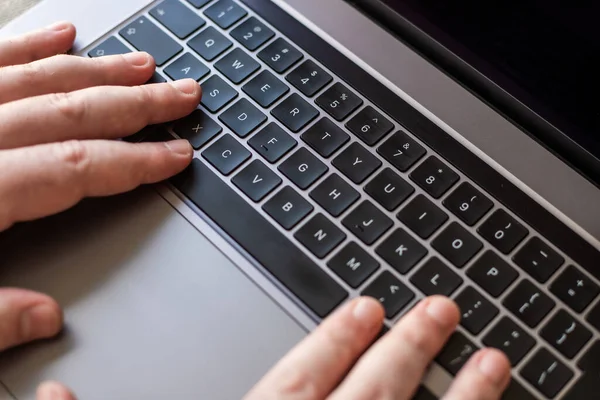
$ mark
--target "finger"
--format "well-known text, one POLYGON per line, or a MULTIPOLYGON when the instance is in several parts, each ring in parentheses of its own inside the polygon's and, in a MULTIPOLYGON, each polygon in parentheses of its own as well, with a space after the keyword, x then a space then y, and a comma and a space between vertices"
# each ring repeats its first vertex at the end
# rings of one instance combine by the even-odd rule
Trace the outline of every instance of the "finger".
POLYGON ((0 41, 0 66, 23 64, 55 55, 65 53, 72 47, 76 34, 75 28, 72 24, 65 22, 59 22, 43 29, 25 34, 14 38, 6 39, 0 41))
POLYGON ((268 373, 247 396, 247 400, 285 399, 304 400, 321 400, 329 394, 357 359, 371 343, 381 328, 384 316, 383 308, 376 300, 369 298, 359 298, 345 305, 322 323, 316 330, 297 346, 268 373))
POLYGON ((0 292, 0 351, 15 346, 38 339, 52 337, 60 331, 62 324, 62 312, 56 302, 48 296, 26 290, 2 288, 0 292))
POLYGON ((152 57, 146 53, 135 53, 95 58, 87 58, 64 55, 60 55, 26 64, 7 67, 0 69, 0 104, 12 101, 45 94, 63 92, 70 92, 94 86, 103 86, 118 85, 122 86, 139 85, 148 81, 155 69, 155 65, 152 57))
POLYGON ((330 398, 337 400, 353 398, 368 399, 395 399, 408 400, 417 388, 426 368, 441 349, 459 322, 459 312, 457 307, 451 300, 436 296, 424 300, 420 303, 403 318, 363 356, 345 380, 330 398))
POLYGON ((63 385, 57 382, 50 381, 42 383, 38 388, 36 399, 39 400, 76 400, 75 396, 63 385))
POLYGON ((85 197, 106 196, 131 190, 140 185, 161 181, 181 171, 190 163, 193 152, 189 143, 183 140, 166 143, 148 143, 134 144, 117 141, 72 141, 5 151, 0 152, 0 194, 0 231, 7 228, 16 222, 32 220, 59 212, 71 207, 85 197))
POLYGON ((20 100, 0 106, 0 149, 5 149, 72 139, 114 138, 127 136, 140 130, 148 125, 174 120, 186 116, 196 108, 200 100, 201 91, 198 83, 190 79, 168 83, 129 87, 110 86, 90 88, 70 93, 53 94, 20 100))
POLYGON ((443 398, 445 400, 499 400, 502 394, 510 382, 510 363, 504 354, 497 350, 488 349, 484 349, 473 355, 469 361, 462 369, 451 386, 449 390, 443 398))

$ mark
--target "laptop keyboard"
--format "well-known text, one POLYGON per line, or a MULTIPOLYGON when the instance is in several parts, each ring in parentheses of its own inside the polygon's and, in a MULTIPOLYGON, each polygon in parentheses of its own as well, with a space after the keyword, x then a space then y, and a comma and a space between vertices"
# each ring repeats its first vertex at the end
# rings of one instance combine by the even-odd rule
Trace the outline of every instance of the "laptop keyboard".
MULTIPOLYGON (((128 140, 154 140, 169 133, 189 140, 197 153, 190 168, 172 180, 174 187, 204 213, 292 297, 312 315, 322 319, 346 299, 359 295, 370 295, 382 301, 389 327, 423 296, 440 294, 453 297, 462 310, 462 323, 436 361, 453 376, 481 345, 503 349, 514 367, 514 378, 506 398, 554 398, 560 393, 584 393, 582 386, 590 385, 581 372, 600 369, 596 354, 600 354, 600 303, 592 306, 600 291, 598 281, 512 213, 373 104, 300 48, 247 6, 232 0, 166 0, 150 7, 89 50, 89 57, 126 53, 135 49, 152 53, 158 66, 152 82, 192 77, 203 84, 202 106, 189 116, 168 126, 147 129, 128 140)), ((423 387, 416 398, 434 398, 423 387)))

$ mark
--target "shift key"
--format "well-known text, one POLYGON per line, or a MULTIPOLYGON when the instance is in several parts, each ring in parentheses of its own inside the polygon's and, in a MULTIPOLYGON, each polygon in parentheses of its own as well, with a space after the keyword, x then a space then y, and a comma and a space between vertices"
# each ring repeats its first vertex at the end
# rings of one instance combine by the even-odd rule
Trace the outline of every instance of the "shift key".
POLYGON ((184 49, 180 45, 148 19, 142 16, 121 30, 119 34, 133 46, 138 50, 147 52, 153 56, 157 66, 161 66, 184 49))

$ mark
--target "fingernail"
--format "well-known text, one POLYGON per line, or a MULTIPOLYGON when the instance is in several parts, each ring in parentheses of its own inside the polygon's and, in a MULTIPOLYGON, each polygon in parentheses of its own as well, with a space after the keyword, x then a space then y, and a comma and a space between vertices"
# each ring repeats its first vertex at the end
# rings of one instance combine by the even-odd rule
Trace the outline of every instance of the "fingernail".
POLYGON ((175 153, 183 156, 190 157, 193 150, 188 140, 180 139, 182 140, 177 140, 165 142, 165 146, 171 151, 175 153))
POLYGON ((197 91, 199 87, 198 83, 190 79, 184 79, 182 80, 178 80, 171 83, 171 85, 179 90, 183 93, 187 95, 191 95, 196 94, 197 91))
POLYGON ((123 56, 127 62, 134 66, 146 66, 149 62, 150 58, 148 54, 144 52, 134 52, 132 53, 128 53, 123 55, 123 56))
POLYGON ((445 328, 448 328, 457 324, 457 309, 454 303, 450 300, 446 298, 440 297, 430 298, 426 309, 426 313, 435 321, 441 326, 445 328))
POLYGON ((57 22, 45 28, 48 29, 46 30, 57 32, 61 32, 66 30, 70 28, 71 24, 70 24, 67 22, 57 22))
POLYGON ((480 360, 479 359, 478 367, 482 374, 488 377, 491 381, 497 385, 503 384, 507 378, 509 371, 505 358, 497 351, 486 351, 486 352, 480 360))
POLYGON ((43 304, 29 309, 24 312, 21 317, 21 331, 22 337, 30 340, 53 336, 59 332, 62 322, 62 314, 54 307, 43 304))
POLYGON ((380 319, 382 314, 381 310, 381 306, 375 299, 369 298, 360 298, 356 303, 353 309, 353 314, 354 318, 366 325, 367 324, 371 324, 380 319))

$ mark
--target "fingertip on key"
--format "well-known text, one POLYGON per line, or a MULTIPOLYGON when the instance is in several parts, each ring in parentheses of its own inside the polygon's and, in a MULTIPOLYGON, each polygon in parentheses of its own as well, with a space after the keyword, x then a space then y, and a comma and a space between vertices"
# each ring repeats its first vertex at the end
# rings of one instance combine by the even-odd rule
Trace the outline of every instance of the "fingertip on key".
POLYGON ((459 310, 456 304, 451 300, 442 296, 433 296, 426 299, 425 309, 428 316, 444 329, 453 328, 458 324, 460 317, 459 310))
POLYGON ((506 356, 498 350, 492 349, 486 349, 481 351, 478 362, 478 367, 481 373, 489 379, 494 384, 499 387, 501 387, 507 384, 510 377, 510 364, 506 356))
POLYGON ((123 57, 127 62, 133 66, 144 67, 150 64, 153 59, 148 53, 144 52, 134 52, 128 53, 123 55, 123 57))
POLYGON ((383 308, 379 302, 373 298, 367 297, 361 297, 356 300, 352 312, 355 319, 363 324, 368 325, 372 325, 383 320, 384 314, 383 308))
POLYGON ((186 157, 191 159, 193 154, 193 149, 189 141, 182 139, 178 140, 175 140, 163 143, 171 152, 172 152, 180 156, 186 157))
POLYGON ((171 82, 171 85, 181 92, 186 95, 194 95, 194 96, 198 95, 200 90, 200 86, 197 82, 192 79, 184 79, 171 82))

